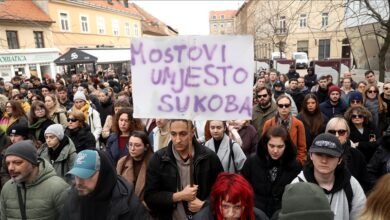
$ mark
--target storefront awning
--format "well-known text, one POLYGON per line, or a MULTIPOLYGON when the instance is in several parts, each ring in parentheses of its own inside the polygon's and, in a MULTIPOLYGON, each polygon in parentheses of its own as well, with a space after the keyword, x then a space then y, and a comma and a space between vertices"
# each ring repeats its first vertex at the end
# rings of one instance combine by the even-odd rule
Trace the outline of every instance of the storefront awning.
POLYGON ((97 63, 99 64, 110 63, 114 63, 129 62, 131 59, 131 53, 130 48, 111 48, 109 49, 79 49, 82 51, 93 56, 97 57, 97 63))
POLYGON ((98 58, 90 54, 84 52, 80 50, 75 48, 71 48, 70 50, 60 57, 55 60, 54 61, 55 64, 60 65, 74 64, 87 63, 97 63, 95 62, 99 59, 98 58))

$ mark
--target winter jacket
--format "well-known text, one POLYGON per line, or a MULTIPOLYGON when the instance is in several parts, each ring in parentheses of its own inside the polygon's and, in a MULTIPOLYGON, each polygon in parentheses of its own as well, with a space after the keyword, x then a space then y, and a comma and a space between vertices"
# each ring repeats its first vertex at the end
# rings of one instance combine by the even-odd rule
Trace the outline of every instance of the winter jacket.
POLYGON ((108 115, 112 115, 114 112, 113 103, 111 99, 111 97, 108 97, 110 98, 106 101, 108 102, 102 103, 100 101, 99 105, 96 106, 96 110, 98 111, 100 115, 101 125, 105 125, 104 124, 108 115))
POLYGON ((54 123, 63 125, 65 127, 68 125, 66 111, 65 111, 61 109, 56 109, 58 110, 54 112, 50 119, 54 122, 54 123))
POLYGON ((292 70, 294 71, 290 71, 286 74, 288 78, 289 79, 298 79, 300 77, 299 73, 296 72, 296 70, 292 70))
POLYGON ((66 135, 71 139, 75 146, 76 150, 77 153, 83 150, 88 149, 95 149, 95 144, 96 142, 94 137, 90 130, 89 126, 84 126, 86 127, 81 127, 77 129, 71 130, 68 128, 65 129, 65 135, 66 135))
POLYGON ((305 128, 306 144, 307 150, 309 150, 311 146, 314 139, 317 135, 325 132, 326 125, 329 120, 322 112, 321 115, 322 113, 323 122, 321 127, 320 125, 319 132, 318 130, 317 134, 310 134, 310 131, 311 125, 305 122, 301 113, 300 112, 297 116, 297 120, 298 118, 303 124, 305 128))
POLYGON ((390 137, 389 135, 385 135, 382 139, 381 144, 376 150, 374 154, 369 162, 367 166, 368 174, 368 179, 371 185, 371 186, 375 185, 379 178, 384 175, 390 172, 390 137))
MULTIPOLYGON (((306 139, 305 128, 303 124, 300 120, 293 116, 292 117, 292 121, 289 130, 290 137, 297 150, 297 160, 303 165, 307 158, 307 153, 306 155, 307 150, 306 143, 306 139)), ((276 116, 266 121, 264 125, 263 131, 264 135, 268 129, 278 124, 276 116)))
MULTIPOLYGON (((159 140, 160 134, 159 136, 160 131, 160 128, 159 127, 155 127, 149 135, 149 138, 151 145, 152 143, 153 151, 156 152, 163 147, 166 147, 164 146, 158 146, 160 141, 159 140)), ((168 136, 169 134, 168 141, 168 143, 171 139, 169 133, 168 136)))
MULTIPOLYGON (((102 131, 102 127, 101 123, 100 116, 99 112, 92 107, 91 105, 88 110, 88 118, 87 123, 89 126, 91 131, 95 138, 95 140, 98 141, 101 133, 102 131)), ((98 144, 97 142, 96 143, 96 148, 98 144)), ((68 111, 68 112, 72 111, 72 109, 68 111)))
POLYGON ((253 106, 252 119, 251 123, 256 129, 257 130, 259 139, 260 139, 263 133, 263 129, 265 121, 272 118, 276 115, 277 111, 277 107, 275 102, 273 101, 271 101, 271 105, 268 109, 264 111, 261 109, 259 105, 257 105, 253 106))
POLYGON ((242 141, 242 143, 241 147, 244 153, 247 157, 256 151, 256 147, 259 139, 259 136, 254 126, 249 124, 250 125, 244 126, 238 131, 238 132, 242 141))
POLYGON ((35 138, 38 141, 42 144, 46 142, 46 140, 44 136, 44 133, 48 127, 55 123, 52 120, 48 119, 46 119, 46 120, 42 122, 38 128, 32 128, 30 124, 29 125, 29 134, 35 138))
POLYGON ((269 218, 271 217, 275 211, 281 208, 281 201, 285 186, 291 182, 298 174, 301 170, 301 166, 296 159, 296 152, 293 145, 286 142, 286 146, 282 157, 278 160, 272 160, 269 155, 267 148, 267 144, 264 139, 261 139, 258 145, 256 154, 252 154, 246 161, 241 172, 241 173, 245 178, 253 187, 255 198, 255 207, 265 212, 269 218), (271 181, 270 170, 276 167, 277 169, 277 174, 274 181, 271 181))
POLYGON ((347 107, 344 102, 340 99, 336 105, 332 105, 329 99, 320 104, 320 109, 322 113, 326 115, 329 119, 333 118, 335 116, 339 115, 343 115, 347 109, 347 107))
POLYGON ((322 89, 318 84, 316 85, 311 88, 311 92, 315 94, 317 96, 318 100, 319 104, 320 103, 324 102, 329 99, 328 93, 328 89, 322 89))
POLYGON ((235 172, 233 163, 236 163, 235 164, 237 171, 240 171, 242 168, 246 159, 246 157, 241 148, 240 145, 235 142, 231 141, 229 137, 225 134, 224 135, 219 147, 218 152, 215 152, 215 150, 214 139, 212 138, 205 143, 205 146, 209 148, 211 150, 216 153, 220 160, 224 170, 233 173, 235 172), (232 143, 232 147, 234 156, 234 161, 232 160, 230 146, 230 142, 232 143))
POLYGON ((38 154, 40 157, 45 159, 51 163, 55 170, 58 176, 62 177, 67 183, 71 185, 73 179, 71 175, 69 175, 65 176, 66 173, 72 168, 77 155, 76 150, 74 144, 70 138, 66 136, 63 136, 65 137, 61 140, 60 145, 58 148, 62 148, 59 155, 54 161, 51 157, 49 151, 50 151, 47 145, 47 143, 43 144, 41 148, 38 150, 38 154))
POLYGON ((57 176, 53 167, 46 160, 41 160, 39 164, 39 170, 36 177, 31 182, 24 185, 15 183, 12 179, 7 182, 2 189, 0 197, 1 203, 1 220, 22 219, 18 197, 17 188, 20 188, 23 199, 26 205, 26 217, 30 220, 58 220, 61 211, 64 203, 69 186, 63 179, 57 176))
POLYGON ((73 102, 70 100, 68 99, 63 103, 62 104, 60 100, 58 100, 61 107, 65 108, 67 111, 71 109, 73 105, 73 102))
MULTIPOLYGON (((357 220, 363 209, 366 201, 366 197, 362 188, 359 183, 354 177, 350 175, 347 169, 340 167, 336 168, 335 175, 335 181, 333 187, 330 191, 323 189, 330 203, 331 209, 335 215, 334 220, 357 220), (345 184, 350 184, 352 189, 353 198, 351 203, 352 207, 349 210, 348 204, 348 200, 344 188, 345 184)), ((318 184, 314 177, 314 167, 305 167, 303 171, 291 183, 304 182, 310 182, 318 185, 318 184)))
MULTIPOLYGON (((214 215, 210 206, 209 205, 204 207, 201 210, 193 216, 193 220, 217 220, 216 216, 214 215)), ((254 219, 257 220, 269 220, 269 219, 263 211, 254 207, 253 209, 255 217, 254 219)), ((249 220, 249 218, 247 219, 249 220)))
POLYGON ((364 125, 363 134, 362 134, 351 122, 349 126, 350 128, 350 132, 349 139, 354 143, 359 145, 355 148, 362 152, 363 156, 364 154, 365 162, 367 163, 369 162, 375 151, 378 146, 379 145, 375 142, 370 142, 369 139, 370 139, 369 135, 372 134, 376 134, 375 130, 372 126, 368 125, 364 125))
POLYGON ((27 127, 28 126, 28 122, 26 117, 23 116, 15 120, 14 119, 7 116, 3 116, 0 120, 0 129, 4 131, 5 133, 9 134, 9 132, 12 128, 14 126, 18 124, 19 125, 27 127), (13 122, 10 122, 11 121, 13 122))
POLYGON ((291 96, 293 100, 296 105, 298 113, 299 112, 300 112, 302 107, 305 95, 305 94, 298 89, 294 91, 292 90, 288 90, 287 93, 291 96))
POLYGON ((316 86, 317 80, 317 75, 315 74, 306 74, 304 77, 305 86, 310 90, 315 84, 316 86))
POLYGON ((10 178, 9 173, 8 175, 7 169, 5 164, 5 160, 4 155, 7 148, 7 147, 11 145, 11 142, 9 137, 0 129, 0 191, 3 186, 10 178))
MULTIPOLYGON (((161 149, 154 154, 150 162, 147 172, 144 198, 146 203, 153 213, 155 213, 160 220, 168 220, 172 219, 172 214, 177 205, 178 204, 172 201, 173 197, 173 193, 180 191, 182 187, 178 171, 177 163, 172 150, 172 142, 171 140, 167 147, 161 149)), ((209 197, 212 187, 219 173, 223 171, 223 168, 216 154, 209 149, 201 145, 194 139, 192 142, 194 153, 193 161, 194 167, 193 179, 195 185, 198 185, 197 198, 203 201, 209 197)))
POLYGON ((129 154, 128 150, 127 144, 126 142, 126 146, 121 150, 119 148, 119 135, 116 133, 112 133, 109 137, 107 141, 106 148, 106 150, 109 154, 112 160, 114 165, 116 165, 119 159, 129 154))

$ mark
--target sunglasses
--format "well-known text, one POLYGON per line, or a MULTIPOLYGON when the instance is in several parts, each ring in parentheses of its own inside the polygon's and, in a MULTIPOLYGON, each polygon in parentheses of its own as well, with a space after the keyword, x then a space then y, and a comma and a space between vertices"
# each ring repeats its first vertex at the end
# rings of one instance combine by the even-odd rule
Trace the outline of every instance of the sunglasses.
POLYGON ((292 104, 277 104, 279 108, 289 108, 291 105, 292 104))
POLYGON ((382 89, 387 90, 389 89, 389 87, 385 87, 382 89))
POLYGON ((74 122, 78 121, 78 119, 72 118, 68 118, 67 121, 70 122, 74 122))
POLYGON ((257 95, 257 98, 265 98, 269 95, 268 94, 265 94, 261 95, 257 95))
POLYGON ((372 93, 378 93, 378 92, 374 90, 370 90, 367 92, 371 94, 372 93))
POLYGON ((350 103, 357 104, 361 103, 361 101, 359 100, 353 100, 351 101, 350 102, 350 103))
POLYGON ((335 135, 336 135, 336 133, 340 136, 344 136, 346 134, 347 130, 339 129, 341 130, 328 130, 328 133, 335 135))
POLYGON ((359 118, 365 118, 365 116, 360 114, 356 115, 357 114, 353 114, 352 113, 351 118, 356 118, 354 119, 359 118))

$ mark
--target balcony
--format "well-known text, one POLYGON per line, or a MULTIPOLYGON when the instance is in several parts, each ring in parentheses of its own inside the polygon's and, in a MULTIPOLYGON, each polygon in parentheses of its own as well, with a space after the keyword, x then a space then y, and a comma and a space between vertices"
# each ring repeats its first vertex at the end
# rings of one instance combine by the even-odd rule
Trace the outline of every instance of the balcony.
POLYGON ((285 36, 289 33, 288 32, 286 28, 275 28, 274 33, 275 35, 280 36, 285 36))

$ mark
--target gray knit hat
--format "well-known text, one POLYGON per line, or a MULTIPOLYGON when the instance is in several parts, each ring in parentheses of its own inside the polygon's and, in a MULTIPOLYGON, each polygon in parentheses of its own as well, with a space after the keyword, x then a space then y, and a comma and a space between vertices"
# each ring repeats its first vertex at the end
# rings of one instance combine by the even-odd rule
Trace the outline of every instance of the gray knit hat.
POLYGON ((323 190, 317 185, 311 183, 303 182, 292 184, 286 185, 282 200, 282 206, 281 210, 279 214, 279 220, 334 220, 334 214, 331 210, 329 202, 323 190))
POLYGON ((5 154, 5 158, 10 155, 12 155, 20 157, 30 162, 35 165, 39 164, 38 163, 38 159, 37 150, 31 140, 24 140, 26 141, 21 141, 14 144, 13 144, 7 148, 5 154))
POLYGON ((314 140, 309 150, 309 153, 321 153, 329 155, 336 157, 340 157, 344 153, 344 149, 341 144, 337 137, 335 135, 328 133, 324 133, 319 135, 314 139, 314 140))
POLYGON ((87 101, 86 97, 83 91, 77 91, 74 96, 73 99, 74 101, 79 100, 87 101))
POLYGON ((64 130, 62 125, 60 124, 53 124, 48 127, 47 128, 44 133, 45 135, 48 134, 52 134, 56 136, 60 141, 63 139, 64 135, 64 130))

